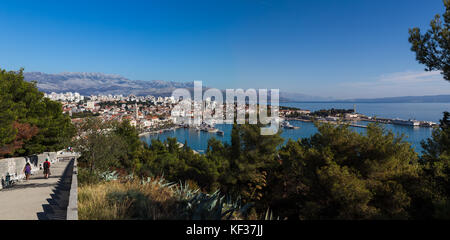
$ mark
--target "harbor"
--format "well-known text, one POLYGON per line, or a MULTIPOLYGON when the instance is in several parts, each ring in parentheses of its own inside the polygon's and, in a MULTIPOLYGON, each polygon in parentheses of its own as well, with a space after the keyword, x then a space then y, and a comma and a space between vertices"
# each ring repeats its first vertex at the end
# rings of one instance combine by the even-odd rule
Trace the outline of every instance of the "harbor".
MULTIPOLYGON (((437 115, 432 117, 427 113, 418 112, 420 113, 415 115, 423 121, 415 120, 411 113, 407 121, 396 116, 405 118, 408 114, 402 113, 402 109, 408 109, 414 106, 404 104, 400 107, 392 107, 398 105, 374 104, 367 105, 359 104, 364 106, 361 111, 366 114, 356 113, 356 106, 352 109, 337 109, 319 110, 329 105, 329 103, 314 105, 309 105, 316 111, 300 110, 304 103, 299 103, 294 105, 291 109, 284 110, 280 110, 280 124, 281 136, 285 141, 286 144, 289 139, 296 141, 302 138, 310 137, 319 132, 315 123, 322 123, 347 125, 357 132, 362 134, 366 133, 368 124, 373 123, 381 123, 384 129, 398 135, 405 135, 404 140, 408 141, 411 145, 419 154, 422 150, 421 142, 432 136, 433 129, 438 126, 435 119, 439 119, 437 115), (382 112, 381 109, 392 109, 390 112, 382 112)), ((175 138, 180 142, 186 142, 192 149, 201 154, 207 151, 208 146, 208 142, 211 138, 215 138, 227 144, 231 144, 231 136, 232 124, 221 124, 209 121, 209 122, 202 121, 195 125, 183 124, 173 125, 168 128, 149 131, 140 135, 142 141, 150 144, 152 139, 159 139, 162 141, 170 137, 175 138)), ((429 104, 430 111, 435 112, 440 111, 432 108, 442 108, 442 106, 429 104)), ((351 106, 348 104, 343 107, 351 106)))
POLYGON ((222 136, 224 135, 224 131, 218 129, 213 126, 215 125, 205 124, 190 126, 186 124, 181 124, 176 126, 164 129, 155 130, 149 131, 144 131, 140 132, 139 137, 141 137, 147 135, 153 135, 162 134, 162 133, 174 131, 181 128, 185 129, 187 128, 194 129, 197 131, 202 132, 213 133, 222 136))
MULTIPOLYGON (((412 119, 405 120, 397 118, 389 118, 369 117, 362 114, 354 114, 349 116, 343 117, 330 116, 326 117, 315 117, 306 115, 299 117, 288 117, 280 118, 280 128, 283 129, 295 130, 301 128, 298 126, 290 124, 296 121, 306 123, 312 123, 316 122, 321 123, 325 123, 337 125, 348 125, 352 127, 365 129, 367 127, 366 123, 378 123, 386 125, 395 125, 414 128, 434 128, 439 126, 439 124, 431 121, 420 121, 412 119)), ((224 131, 216 127, 216 124, 202 122, 202 124, 196 125, 181 124, 172 126, 168 128, 149 131, 144 131, 140 132, 139 137, 142 137, 148 135, 154 135, 163 134, 169 132, 173 132, 179 129, 191 129, 197 132, 201 132, 222 137, 226 134, 224 131)))
MULTIPOLYGON (((167 138, 176 138, 178 142, 184 143, 187 142, 188 146, 200 153, 206 152, 208 145, 208 141, 213 138, 217 139, 225 144, 231 144, 231 134, 233 125, 229 124, 216 124, 215 127, 220 131, 224 131, 223 135, 212 133, 205 131, 199 131, 195 128, 177 128, 173 130, 155 134, 147 134, 141 136, 141 140, 150 145, 152 139, 159 139, 164 142, 167 138)), ((434 128, 417 127, 413 127, 402 125, 385 124, 384 126, 387 131, 392 131, 394 134, 399 135, 404 134, 405 136, 404 140, 410 143, 413 148, 419 153, 421 152, 421 141, 431 137, 434 128)), ((286 144, 289 139, 296 141, 303 138, 306 138, 318 133, 318 129, 313 122, 297 121, 293 120, 288 122, 297 129, 282 128, 281 135, 286 144)), ((367 128, 360 126, 349 126, 356 132, 364 134, 366 132, 367 128)), ((357 124, 363 125, 363 123, 354 123, 357 124)))

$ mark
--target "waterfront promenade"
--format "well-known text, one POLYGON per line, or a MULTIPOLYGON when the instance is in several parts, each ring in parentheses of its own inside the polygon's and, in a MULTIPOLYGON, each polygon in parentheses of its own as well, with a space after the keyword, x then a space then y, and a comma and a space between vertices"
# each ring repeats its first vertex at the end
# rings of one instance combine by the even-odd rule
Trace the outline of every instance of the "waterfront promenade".
POLYGON ((0 190, 0 220, 64 220, 66 217, 72 171, 75 155, 64 155, 59 158, 59 160, 51 165, 51 176, 46 180, 43 175, 43 170, 39 170, 32 175, 29 181, 22 180, 11 187, 0 190))

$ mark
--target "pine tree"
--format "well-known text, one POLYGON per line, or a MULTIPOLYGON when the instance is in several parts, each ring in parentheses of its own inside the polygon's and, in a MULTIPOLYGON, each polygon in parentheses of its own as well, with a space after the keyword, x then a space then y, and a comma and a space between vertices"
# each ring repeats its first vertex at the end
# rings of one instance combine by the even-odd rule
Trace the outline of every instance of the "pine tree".
POLYGON ((62 104, 44 98, 44 94, 37 89, 35 82, 25 82, 23 75, 23 69, 16 72, 12 71, 8 72, 0 69, 0 148, 4 150, 2 154, 7 154, 17 156, 29 155, 39 153, 46 151, 56 151, 65 148, 76 131, 71 123, 70 118, 62 113, 62 104), (24 130, 18 135, 18 128, 24 130))
POLYGON ((438 13, 430 23, 431 29, 426 32, 427 33, 421 34, 420 28, 414 28, 409 30, 410 38, 409 36, 409 41, 412 45, 411 50, 415 52, 417 61, 425 65, 427 71, 437 70, 442 72, 445 80, 450 81, 450 0, 443 0, 446 10, 442 17, 443 21, 442 22, 441 17, 438 13))

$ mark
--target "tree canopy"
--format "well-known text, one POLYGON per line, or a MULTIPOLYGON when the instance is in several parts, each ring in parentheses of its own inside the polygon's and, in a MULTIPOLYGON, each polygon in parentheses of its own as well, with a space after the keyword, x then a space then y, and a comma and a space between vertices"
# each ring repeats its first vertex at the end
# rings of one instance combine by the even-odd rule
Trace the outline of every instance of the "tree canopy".
POLYGON ((409 41, 412 45, 411 50, 415 52, 417 61, 426 66, 426 70, 429 71, 437 70, 442 72, 445 80, 450 81, 450 0, 443 0, 446 9, 442 17, 438 14, 435 17, 430 24, 431 29, 427 30, 423 35, 418 27, 409 30, 410 38, 409 36, 409 41))
POLYGON ((410 218, 409 210, 413 201, 413 197, 420 170, 417 161, 417 155, 407 142, 403 141, 401 137, 385 131, 380 126, 370 125, 365 135, 354 132, 347 126, 334 126, 322 123, 318 128, 319 132, 311 137, 297 141, 290 140, 280 151, 281 164, 269 182, 271 193, 266 195, 270 198, 269 203, 276 212, 282 216, 297 219, 347 219, 410 218))
POLYGON ((39 153, 46 151, 54 151, 62 149, 69 143, 70 139, 74 136, 75 130, 69 117, 63 114, 61 104, 44 97, 44 94, 37 89, 35 82, 28 82, 24 80, 23 73, 23 69, 16 71, 8 71, 0 69, 0 156, 21 156, 39 153))

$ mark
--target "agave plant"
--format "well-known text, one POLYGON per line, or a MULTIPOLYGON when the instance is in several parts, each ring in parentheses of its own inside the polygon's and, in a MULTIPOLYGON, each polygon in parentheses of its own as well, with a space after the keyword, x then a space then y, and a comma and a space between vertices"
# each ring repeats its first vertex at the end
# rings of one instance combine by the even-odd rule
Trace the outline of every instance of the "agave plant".
POLYGON ((130 181, 134 180, 134 174, 132 173, 124 177, 126 180, 130 181))
POLYGON ((152 179, 151 177, 147 177, 147 179, 141 179, 141 184, 144 185, 150 184, 155 186, 156 185, 162 188, 171 188, 175 185, 176 185, 175 183, 166 181, 163 177, 156 179, 152 179))
POLYGON ((102 180, 108 181, 117 180, 119 175, 116 171, 107 171, 100 173, 100 176, 102 180))
POLYGON ((187 182, 183 185, 181 181, 180 181, 179 185, 174 189, 174 193, 176 197, 177 197, 179 201, 186 201, 194 198, 196 194, 201 190, 199 189, 192 189, 187 182))
MULTIPOLYGON (((248 210, 253 204, 246 204, 242 207, 240 197, 237 201, 233 201, 229 198, 221 195, 219 191, 217 191, 211 194, 207 194, 200 191, 200 189, 192 189, 186 181, 185 185, 181 182, 177 184, 167 181, 164 177, 154 178, 148 177, 145 179, 141 179, 140 182, 143 186, 149 184, 163 188, 170 188, 178 202, 177 214, 177 219, 202 220, 214 220, 231 219, 237 216, 246 216, 248 210)), ((111 195, 110 198, 115 200, 124 198, 124 196, 115 194, 117 195, 111 195)), ((132 193, 126 193, 126 196, 137 198, 141 196, 129 195, 132 193)), ((104 174, 109 177, 111 174, 104 174)))
POLYGON ((187 200, 182 206, 180 210, 180 217, 184 219, 197 220, 220 220, 225 219, 229 220, 233 217, 235 213, 240 214, 245 216, 248 210, 253 204, 248 204, 241 206, 240 202, 234 202, 224 196, 221 196, 219 191, 217 191, 212 194, 207 194, 200 192, 193 193, 188 191, 189 194, 193 194, 192 198, 187 200))
POLYGON ((265 218, 262 220, 280 220, 280 217, 275 218, 273 215, 273 212, 268 208, 266 211, 265 218))

